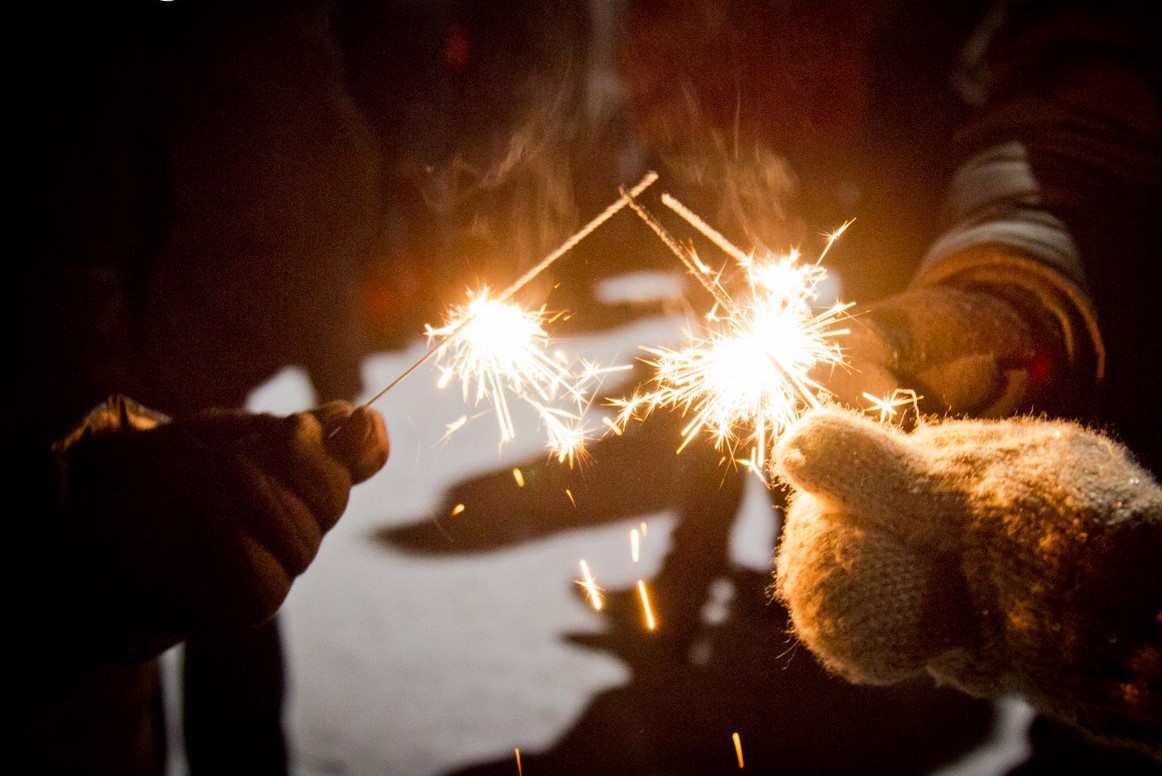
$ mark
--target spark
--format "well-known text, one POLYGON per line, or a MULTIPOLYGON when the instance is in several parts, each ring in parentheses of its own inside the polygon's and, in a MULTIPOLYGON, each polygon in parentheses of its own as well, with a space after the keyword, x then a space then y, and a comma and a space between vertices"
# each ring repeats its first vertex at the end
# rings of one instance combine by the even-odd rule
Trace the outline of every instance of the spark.
POLYGON ((523 771, 521 763, 521 758, 519 746, 518 748, 514 748, 516 762, 517 768, 518 776, 523 776, 523 771))
POLYGON ((865 411, 871 413, 879 413, 878 422, 887 423, 894 419, 901 408, 910 408, 919 416, 919 401, 921 397, 912 389, 895 389, 888 397, 880 397, 864 391, 862 395, 872 406, 865 411))
POLYGON ((739 769, 743 769, 745 766, 740 736, 738 732, 734 732, 732 736, 739 769))
POLYGON ((576 507, 576 502, 572 493, 570 489, 566 488, 565 492, 567 496, 572 504, 575 509, 576 507))
POLYGON ((512 471, 513 476, 516 483, 520 488, 524 488, 525 484, 525 480, 522 472, 519 467, 514 467, 512 471))
POLYGON ((640 524, 640 530, 643 537, 647 535, 648 531, 648 527, 646 522, 642 521, 640 524))
POLYGON ((645 616, 647 629, 651 631, 656 630, 656 621, 651 606, 647 590, 644 581, 639 579, 637 585, 645 616))
POLYGON ((603 600, 601 595, 602 589, 598 587, 586 561, 583 558, 580 563, 583 579, 577 581, 586 591, 587 597, 594 609, 600 611, 603 605, 603 600))
MULTIPOLYGON (((695 267, 706 266, 689 258, 693 251, 670 236, 665 241, 714 298, 715 304, 696 330, 687 330, 688 343, 680 349, 644 348, 654 372, 650 381, 627 398, 615 400, 617 426, 624 428, 630 420, 641 420, 658 408, 678 409, 688 420, 682 431, 678 452, 704 433, 737 464, 755 472, 765 483, 769 452, 780 434, 807 410, 819 408, 829 395, 824 386, 810 376, 818 366, 842 364, 844 358, 837 339, 849 331, 839 325, 852 305, 836 303, 821 311, 816 304, 827 272, 818 262, 804 263, 796 250, 781 256, 770 254, 760 257, 741 251, 667 194, 662 201, 729 253, 744 273, 746 285, 732 296, 721 281, 722 273, 695 272, 695 267)), ((660 234, 669 234, 639 203, 630 204, 660 234)), ((826 252, 850 222, 829 236, 826 252)))
POLYGON ((444 437, 446 438, 456 431, 463 427, 468 422, 468 416, 465 414, 453 422, 446 424, 446 428, 444 437))
POLYGON ((465 511, 466 507, 463 503, 459 503, 455 505, 451 511, 451 516, 457 516, 465 511))
POLYGON ((638 529, 631 529, 630 534, 631 556, 633 562, 638 563, 640 556, 640 534, 638 529))

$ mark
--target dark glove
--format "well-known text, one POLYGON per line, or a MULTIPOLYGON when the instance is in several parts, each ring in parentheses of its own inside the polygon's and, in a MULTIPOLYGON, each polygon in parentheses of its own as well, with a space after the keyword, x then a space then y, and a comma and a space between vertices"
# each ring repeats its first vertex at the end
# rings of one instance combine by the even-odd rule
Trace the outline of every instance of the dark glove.
POLYGON ((1100 347, 1080 320, 1085 314, 1077 311, 1083 296, 1069 281, 1027 259, 998 255, 974 265, 972 271, 936 284, 922 284, 856 311, 848 334, 840 341, 849 368, 838 367, 819 378, 843 405, 861 408, 869 406, 862 393, 887 398, 898 388, 914 390, 921 398, 920 409, 928 413, 1002 417, 1026 410, 1072 415, 1081 413, 1101 372, 1095 354, 1100 347))
POLYGON ((1162 757, 1162 554, 1162 489, 1115 441, 1071 423, 1033 420, 957 421, 921 425, 909 435, 846 411, 825 410, 808 415, 781 440, 775 452, 780 473, 796 490, 786 518, 776 560, 776 592, 789 609, 796 634, 830 669, 858 683, 887 684, 923 673, 986 698, 1019 692, 1041 709, 1111 740, 1132 743, 1162 757))
POLYGON ((59 531, 73 549, 78 588, 72 603, 102 653, 131 657, 161 650, 194 631, 252 625, 272 616, 289 592, 293 580, 313 561, 323 536, 345 511, 351 486, 368 478, 386 463, 389 440, 380 414, 339 401, 285 417, 230 410, 210 410, 186 419, 168 422, 117 396, 57 447, 62 474, 62 505, 59 531))

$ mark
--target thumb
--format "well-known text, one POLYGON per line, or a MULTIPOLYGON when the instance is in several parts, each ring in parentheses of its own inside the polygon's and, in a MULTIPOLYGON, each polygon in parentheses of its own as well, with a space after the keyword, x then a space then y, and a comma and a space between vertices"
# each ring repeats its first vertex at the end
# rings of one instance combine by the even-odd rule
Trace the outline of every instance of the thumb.
POLYGON ((807 414, 784 435, 775 449, 775 472, 797 489, 810 493, 850 516, 851 520, 892 532, 904 539, 941 544, 951 540, 959 515, 965 514, 963 493, 934 475, 924 454, 910 442, 904 434, 849 411, 822 409, 807 414))
POLYGON ((319 420, 323 427, 324 442, 327 452, 345 466, 351 474, 353 485, 368 479, 386 464, 389 453, 389 438, 383 417, 375 410, 368 407, 359 407, 352 409, 350 404, 344 401, 334 401, 317 408, 312 412, 319 420))

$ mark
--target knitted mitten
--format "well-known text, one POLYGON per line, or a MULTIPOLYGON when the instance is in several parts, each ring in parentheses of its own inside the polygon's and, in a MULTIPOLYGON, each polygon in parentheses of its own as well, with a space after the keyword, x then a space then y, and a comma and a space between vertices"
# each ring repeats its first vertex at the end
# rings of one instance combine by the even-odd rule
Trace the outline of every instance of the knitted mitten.
POLYGON ((952 421, 924 424, 908 436, 852 413, 824 409, 806 417, 783 438, 776 452, 777 470, 797 490, 787 515, 777 556, 775 592, 788 606, 797 635, 830 669, 855 682, 886 684, 923 672, 980 697, 1019 692, 1045 712, 1070 721, 1107 740, 1130 743, 1162 757, 1162 489, 1115 441, 1068 422, 1025 419, 1002 421, 952 421))

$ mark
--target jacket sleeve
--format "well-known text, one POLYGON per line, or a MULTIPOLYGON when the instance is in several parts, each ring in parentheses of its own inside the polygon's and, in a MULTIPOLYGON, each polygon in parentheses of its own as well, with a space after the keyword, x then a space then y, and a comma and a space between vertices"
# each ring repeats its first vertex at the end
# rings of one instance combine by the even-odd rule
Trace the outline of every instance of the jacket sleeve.
POLYGON ((1150 3, 1040 2, 997 3, 981 31, 980 56, 965 60, 963 80, 974 80, 979 109, 953 142, 961 162, 947 189, 942 236, 933 243, 914 282, 917 286, 944 284, 990 289, 1061 329, 1067 358, 1058 378, 1090 391, 1104 378, 1107 336, 1099 326, 1095 307, 1110 273, 1131 271, 1137 257, 1121 243, 1125 237, 1149 234, 1149 210, 1126 206, 1162 181, 1162 112, 1159 108, 1159 16, 1150 3))

